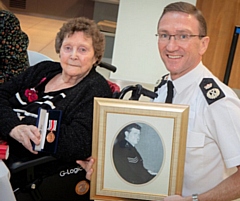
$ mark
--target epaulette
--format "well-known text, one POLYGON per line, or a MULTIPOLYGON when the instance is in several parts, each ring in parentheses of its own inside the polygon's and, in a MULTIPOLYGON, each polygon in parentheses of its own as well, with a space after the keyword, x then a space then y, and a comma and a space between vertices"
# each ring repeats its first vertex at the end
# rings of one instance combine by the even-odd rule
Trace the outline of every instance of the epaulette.
POLYGON ((209 105, 222 98, 226 96, 217 84, 212 78, 203 78, 203 79, 199 86, 200 86, 201 89, 203 94, 205 97, 209 105))
POLYGON ((169 74, 165 74, 167 75, 162 76, 162 79, 157 81, 156 85, 154 89, 154 91, 155 93, 158 89, 159 88, 165 84, 167 83, 168 78, 169 74))

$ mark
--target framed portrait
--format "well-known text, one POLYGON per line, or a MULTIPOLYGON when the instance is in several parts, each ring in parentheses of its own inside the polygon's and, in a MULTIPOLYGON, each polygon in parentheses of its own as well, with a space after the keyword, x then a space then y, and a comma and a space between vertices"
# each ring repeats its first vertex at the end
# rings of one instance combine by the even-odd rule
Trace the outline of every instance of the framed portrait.
POLYGON ((91 179, 90 188, 90 199, 95 200, 160 200, 169 195, 177 194, 181 195, 182 189, 186 144, 188 122, 189 106, 185 105, 180 105, 129 100, 125 100, 105 98, 94 98, 93 138, 92 156, 97 159, 94 165, 94 171, 91 179))

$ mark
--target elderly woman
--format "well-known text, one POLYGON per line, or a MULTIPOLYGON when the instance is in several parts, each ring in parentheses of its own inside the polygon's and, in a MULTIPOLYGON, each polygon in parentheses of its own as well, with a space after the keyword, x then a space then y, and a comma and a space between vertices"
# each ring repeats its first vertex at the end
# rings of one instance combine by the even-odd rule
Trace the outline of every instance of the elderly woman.
POLYGON ((94 97, 111 97, 112 93, 106 80, 99 74, 95 71, 95 67, 101 60, 104 50, 104 35, 101 34, 96 24, 91 20, 81 17, 69 21, 62 26, 56 37, 55 49, 60 58, 60 62, 45 61, 37 64, 29 68, 17 77, 8 82, 4 83, 0 88, 0 138, 7 140, 10 147, 10 152, 9 159, 16 157, 31 157, 29 158, 39 157, 42 153, 34 151, 32 144, 39 145, 41 138, 40 132, 36 126, 36 122, 38 115, 38 110, 40 107, 48 110, 58 110, 62 111, 62 115, 57 150, 52 156, 67 161, 74 161, 77 159, 85 159, 91 155, 92 132, 93 110, 93 101, 94 97))

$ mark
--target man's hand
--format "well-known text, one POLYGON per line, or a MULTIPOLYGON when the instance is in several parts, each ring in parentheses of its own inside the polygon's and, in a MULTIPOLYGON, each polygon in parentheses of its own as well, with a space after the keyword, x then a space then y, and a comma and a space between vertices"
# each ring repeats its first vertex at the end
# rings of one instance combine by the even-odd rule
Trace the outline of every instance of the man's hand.
POLYGON ((191 196, 185 197, 183 197, 179 195, 171 195, 173 196, 169 196, 163 199, 163 201, 192 201, 192 197, 191 196))
POLYGON ((92 157, 90 157, 85 160, 77 160, 76 163, 78 163, 86 172, 86 179, 91 180, 91 176, 93 172, 93 168, 92 168, 95 161, 92 157))
POLYGON ((192 201, 192 199, 189 195, 189 197, 184 197, 177 195, 174 195, 166 197, 162 200, 165 201, 192 201))
POLYGON ((41 140, 41 136, 39 131, 37 127, 32 125, 20 125, 18 126, 17 126, 11 130, 10 135, 13 138, 23 145, 23 146, 31 152, 35 154, 38 154, 38 152, 34 151, 32 147, 31 140, 34 144, 39 145, 41 140))

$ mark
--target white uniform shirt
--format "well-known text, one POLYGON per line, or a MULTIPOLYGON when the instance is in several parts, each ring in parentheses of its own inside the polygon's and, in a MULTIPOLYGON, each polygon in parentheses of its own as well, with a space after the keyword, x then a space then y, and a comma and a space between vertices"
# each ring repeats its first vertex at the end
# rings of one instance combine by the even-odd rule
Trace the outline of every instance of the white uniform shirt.
MULTIPOLYGON (((189 121, 187 139, 183 187, 182 196, 188 196, 194 193, 202 193, 207 191, 214 187, 236 170, 236 166, 240 165, 240 101, 235 93, 227 86, 221 82, 200 62, 197 67, 185 75, 173 81, 174 87, 174 93, 173 104, 182 104, 190 106, 189 117, 189 121), (203 78, 213 78, 216 83, 225 95, 224 98, 218 99, 219 89, 215 90, 217 95, 212 94, 208 94, 208 98, 206 99, 199 85, 202 82, 203 78), (207 99, 215 102, 208 104, 207 99)), ((158 96, 153 102, 164 102, 167 95, 167 84, 165 84, 157 90, 158 96)), ((211 87, 211 86, 206 86, 206 88, 211 87)))

